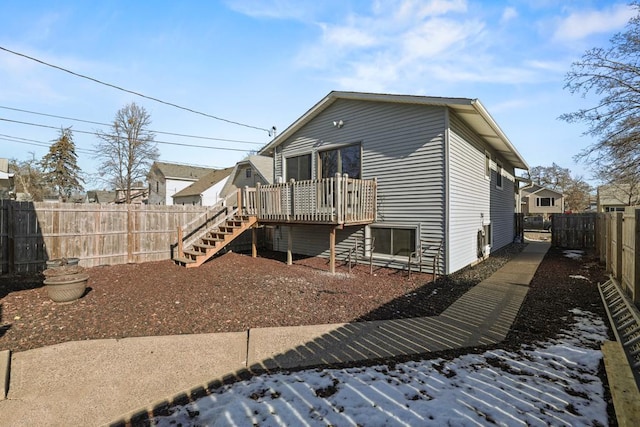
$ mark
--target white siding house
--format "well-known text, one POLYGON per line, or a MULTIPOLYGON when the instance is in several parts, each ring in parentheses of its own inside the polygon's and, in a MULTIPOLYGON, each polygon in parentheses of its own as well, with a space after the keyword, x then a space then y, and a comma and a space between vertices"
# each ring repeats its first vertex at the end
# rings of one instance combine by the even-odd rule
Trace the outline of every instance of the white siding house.
MULTIPOLYGON (((462 98, 444 98, 348 92, 331 92, 258 153, 274 157, 274 182, 330 178, 337 173, 364 180, 376 180, 377 189, 376 220, 371 224, 340 227, 336 231, 336 255, 344 257, 360 239, 360 256, 369 255, 371 237, 375 237, 373 255, 375 264, 406 268, 411 254, 424 250, 426 256, 433 255, 433 248, 442 245, 439 271, 448 274, 474 263, 496 250, 512 242, 514 238, 514 216, 516 205, 515 169, 529 169, 525 161, 478 100, 462 98)), ((275 228, 273 244, 275 251, 286 251, 291 232, 294 252, 306 255, 328 256, 329 246, 327 228, 320 225, 298 224, 281 224, 275 228)))

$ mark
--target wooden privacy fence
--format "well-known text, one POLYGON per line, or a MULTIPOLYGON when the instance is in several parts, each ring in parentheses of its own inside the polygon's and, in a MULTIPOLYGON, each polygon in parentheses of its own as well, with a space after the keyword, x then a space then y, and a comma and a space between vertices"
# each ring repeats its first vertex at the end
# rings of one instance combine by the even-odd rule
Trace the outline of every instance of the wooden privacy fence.
POLYGON ((552 242, 554 246, 572 249, 591 249, 596 247, 596 223, 597 213, 587 213, 585 214, 554 214, 552 217, 552 242))
POLYGON ((632 299, 635 304, 640 303, 640 246, 640 207, 627 207, 624 212, 615 212, 598 215, 597 227, 597 253, 601 261, 605 263, 607 270, 616 281, 620 284, 622 288, 632 299))
POLYGON ((624 212, 553 215, 552 220, 552 241, 555 246, 573 249, 594 249, 601 262, 605 264, 607 270, 636 304, 640 302, 640 231, 640 207, 627 207, 624 212))
POLYGON ((46 260, 65 257, 79 257, 81 265, 88 267, 109 264, 135 263, 170 259, 172 248, 177 242, 177 227, 189 222, 208 208, 199 206, 163 205, 117 205, 19 202, 0 199, 0 273, 20 273, 42 271, 46 260))

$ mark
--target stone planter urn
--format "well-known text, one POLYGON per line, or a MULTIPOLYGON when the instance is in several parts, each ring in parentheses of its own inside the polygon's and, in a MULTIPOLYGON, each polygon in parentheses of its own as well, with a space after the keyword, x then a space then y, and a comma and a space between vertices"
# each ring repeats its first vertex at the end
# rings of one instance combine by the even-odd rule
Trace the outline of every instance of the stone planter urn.
POLYGON ((70 264, 67 259, 63 259, 57 260, 53 260, 47 261, 47 268, 43 273, 45 277, 44 283, 49 297, 55 302, 70 302, 79 298, 84 294, 89 276, 82 267, 78 265, 77 258, 72 260, 70 264))

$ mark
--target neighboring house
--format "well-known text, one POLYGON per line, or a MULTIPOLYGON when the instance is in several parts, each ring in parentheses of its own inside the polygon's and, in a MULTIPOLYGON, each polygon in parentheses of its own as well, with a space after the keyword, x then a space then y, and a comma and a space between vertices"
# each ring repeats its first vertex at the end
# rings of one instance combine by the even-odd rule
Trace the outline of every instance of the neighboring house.
POLYGON ((149 189, 148 204, 153 205, 170 205, 174 202, 172 196, 197 181, 204 176, 215 169, 209 168, 192 166, 162 162, 154 162, 148 174, 149 189))
POLYGON ((636 186, 633 188, 628 184, 608 184, 597 187, 597 212, 609 212, 624 211, 627 206, 640 205, 640 186, 636 186))
MULTIPOLYGON (((515 183, 515 169, 528 170, 528 165, 478 99, 414 96, 348 92, 331 92, 261 150, 258 154, 274 157, 274 181, 280 183, 268 187, 289 186, 292 200, 285 215, 266 215, 258 211, 258 222, 277 225, 273 240, 274 249, 312 256, 330 256, 331 252, 345 256, 359 240, 360 257, 373 253, 374 264, 406 269, 411 253, 442 244, 439 272, 449 274, 476 262, 490 253, 513 242, 515 236, 514 221, 518 189, 515 183), (316 221, 323 212, 295 216, 296 210, 305 208, 304 203, 319 203, 323 207, 340 206, 342 215, 353 215, 355 203, 368 188, 360 180, 371 182, 375 179, 375 221, 341 223, 316 221), (342 190, 326 191, 325 182, 338 181, 337 173, 358 179, 342 190), (317 180, 296 187, 289 184, 290 180, 317 180), (373 249, 370 238, 375 238, 373 249)), ((263 198, 268 196, 269 188, 264 188, 260 210, 268 208, 263 198)), ((288 197, 283 190, 280 197, 288 197)))
POLYGON ((88 203, 111 204, 115 203, 116 195, 116 191, 98 190, 89 190, 87 192, 85 202, 88 203))
POLYGON ((10 198, 15 195, 14 174, 8 172, 8 159, 4 158, 0 158, 0 199, 6 199, 10 198))
POLYGON ((232 171, 228 180, 220 193, 221 197, 225 197, 236 191, 246 186, 250 187, 254 187, 258 184, 264 185, 273 183, 274 170, 273 165, 273 157, 255 155, 251 155, 236 164, 232 171))
POLYGON ((564 198, 563 193, 535 184, 528 185, 520 190, 520 197, 522 205, 522 213, 526 216, 542 216, 544 220, 549 220, 553 214, 564 213, 564 198))
POLYGON ((209 173, 191 185, 173 195, 173 204, 178 205, 187 205, 210 206, 215 205, 220 199, 220 192, 227 182, 233 168, 215 170, 209 173))
MULTIPOLYGON (((142 182, 137 182, 133 184, 130 190, 130 204, 148 204, 149 190, 142 182)), ((118 188, 115 191, 115 196, 114 203, 118 204, 122 204, 126 203, 126 189, 118 188)))

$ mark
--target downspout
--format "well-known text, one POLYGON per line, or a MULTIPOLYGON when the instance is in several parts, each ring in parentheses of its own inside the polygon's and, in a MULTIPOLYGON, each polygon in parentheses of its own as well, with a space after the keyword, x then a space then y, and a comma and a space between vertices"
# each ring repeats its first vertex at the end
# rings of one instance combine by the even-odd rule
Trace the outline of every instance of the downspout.
POLYGON ((450 160, 450 109, 445 106, 444 125, 445 125, 443 146, 444 156, 444 163, 443 167, 444 171, 444 200, 443 204, 444 208, 444 233, 442 242, 444 246, 444 275, 449 274, 450 270, 450 245, 446 237, 450 235, 450 168, 449 164, 450 160))

